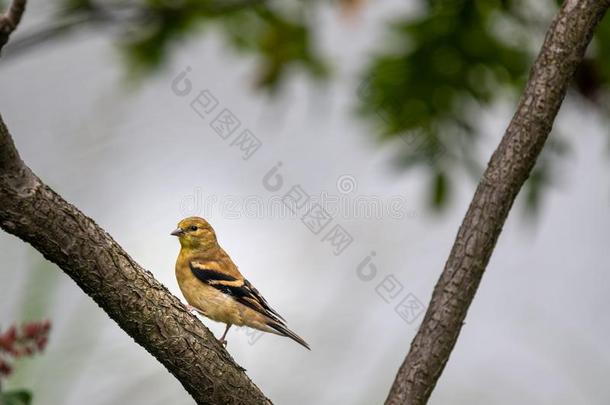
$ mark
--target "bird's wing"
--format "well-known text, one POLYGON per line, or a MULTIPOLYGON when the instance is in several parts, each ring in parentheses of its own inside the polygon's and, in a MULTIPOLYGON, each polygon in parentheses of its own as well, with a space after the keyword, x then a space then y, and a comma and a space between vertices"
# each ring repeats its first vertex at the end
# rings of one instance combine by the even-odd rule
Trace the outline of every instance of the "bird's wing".
POLYGON ((223 271, 216 261, 205 262, 191 261, 189 264, 192 272, 195 277, 204 283, 230 296, 240 303, 274 320, 284 320, 284 318, 271 307, 257 289, 253 287, 249 281, 242 277, 235 277, 223 271))

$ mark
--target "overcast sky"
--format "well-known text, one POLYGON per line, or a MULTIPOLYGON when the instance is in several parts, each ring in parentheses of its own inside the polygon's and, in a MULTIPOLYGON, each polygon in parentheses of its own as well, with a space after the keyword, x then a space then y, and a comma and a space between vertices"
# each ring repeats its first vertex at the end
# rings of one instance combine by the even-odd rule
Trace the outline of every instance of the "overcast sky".
MULTIPOLYGON (((125 85, 125 71, 108 34, 90 31, 0 64, 0 110, 25 161, 46 183, 102 226, 142 265, 181 299, 173 271, 179 243, 168 234, 183 216, 204 215, 216 229, 220 241, 243 273, 288 321, 288 325, 311 344, 311 353, 286 338, 254 334, 235 328, 229 334, 228 350, 262 390, 277 404, 381 404, 422 318, 418 311, 401 311, 401 303, 427 304, 476 185, 464 175, 454 186, 455 197, 447 213, 436 215, 426 207, 425 171, 398 172, 390 162, 398 143, 380 145, 374 142, 373 126, 354 117, 359 69, 379 44, 385 21, 398 13, 407 12, 397 0, 367 7, 358 21, 343 23, 330 8, 319 17, 321 48, 332 57, 336 77, 321 88, 298 75, 275 100, 253 90, 254 63, 231 52, 213 32, 178 45, 169 66, 134 90, 125 85), (278 203, 296 190, 337 202, 327 227, 316 233, 298 218, 287 214, 278 203), (214 129, 214 119, 227 108, 241 124, 225 141, 214 129), (246 129, 262 143, 246 160, 237 140, 246 129), (191 91, 178 96, 171 83, 187 67, 191 91), (331 244, 332 229, 345 231, 351 243, 337 247, 331 244), (216 106, 208 113, 192 101, 208 97, 216 106)), ((595 115, 572 100, 565 103, 558 120, 562 134, 574 147, 558 167, 555 185, 546 194, 538 217, 526 216, 518 200, 505 226, 452 356, 431 398, 430 404, 464 403, 608 404, 610 361, 608 313, 610 201, 607 149, 608 131, 595 115)), ((51 318, 54 326, 46 352, 20 367, 10 386, 33 388, 36 404, 192 404, 192 400, 170 374, 111 321, 70 279, 17 238, 0 232, 0 327, 31 317, 51 318)), ((512 115, 511 101, 480 113, 485 142, 480 145, 480 163, 485 163, 512 115)), ((48 17, 46 6, 33 1, 23 29, 48 17)), ((219 336, 224 326, 203 320, 219 336)))

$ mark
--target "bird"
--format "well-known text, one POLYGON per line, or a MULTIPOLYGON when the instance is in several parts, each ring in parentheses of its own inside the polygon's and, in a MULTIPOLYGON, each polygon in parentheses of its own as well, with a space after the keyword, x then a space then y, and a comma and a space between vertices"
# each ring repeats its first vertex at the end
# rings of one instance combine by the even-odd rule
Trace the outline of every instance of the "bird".
POLYGON ((310 346, 300 337, 286 326, 286 321, 278 312, 273 309, 259 292, 248 280, 244 278, 230 257, 219 244, 214 229, 206 220, 200 217, 189 217, 180 221, 171 235, 178 237, 181 248, 176 262, 175 271, 179 287, 188 304, 187 308, 190 312, 195 311, 212 320, 226 324, 226 328, 219 341, 223 346, 227 345, 227 333, 232 325, 244 326, 290 338, 309 350, 310 346))

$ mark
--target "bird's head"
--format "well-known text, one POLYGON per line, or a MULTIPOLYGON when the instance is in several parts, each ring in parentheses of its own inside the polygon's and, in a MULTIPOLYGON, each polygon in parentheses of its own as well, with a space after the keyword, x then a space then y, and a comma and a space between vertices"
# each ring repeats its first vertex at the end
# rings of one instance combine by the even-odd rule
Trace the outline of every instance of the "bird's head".
POLYGON ((205 219, 198 217, 190 217, 184 219, 178 223, 178 227, 170 234, 178 237, 182 247, 186 248, 203 249, 205 250, 213 248, 217 246, 216 234, 211 226, 205 219))

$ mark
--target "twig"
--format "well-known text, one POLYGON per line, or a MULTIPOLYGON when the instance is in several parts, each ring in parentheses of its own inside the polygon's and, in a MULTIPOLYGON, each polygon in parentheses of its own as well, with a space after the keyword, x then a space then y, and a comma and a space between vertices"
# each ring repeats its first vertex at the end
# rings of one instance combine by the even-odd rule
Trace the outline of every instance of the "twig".
MULTIPOLYGON (((89 27, 100 28, 115 27, 132 29, 146 26, 156 14, 144 4, 118 3, 111 6, 105 6, 94 4, 88 9, 75 12, 62 12, 59 18, 53 21, 48 26, 37 27, 14 38, 5 50, 6 57, 11 58, 35 49, 39 46, 52 41, 60 39, 70 32, 89 27)), ((221 15, 234 13, 244 9, 253 8, 265 4, 267 0, 237 0, 230 2, 223 0, 208 3, 202 2, 195 11, 203 11, 209 14, 210 18, 221 15)), ((176 3, 173 7, 185 7, 181 3, 176 3)), ((171 3, 168 7, 172 7, 171 3)))

